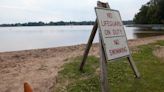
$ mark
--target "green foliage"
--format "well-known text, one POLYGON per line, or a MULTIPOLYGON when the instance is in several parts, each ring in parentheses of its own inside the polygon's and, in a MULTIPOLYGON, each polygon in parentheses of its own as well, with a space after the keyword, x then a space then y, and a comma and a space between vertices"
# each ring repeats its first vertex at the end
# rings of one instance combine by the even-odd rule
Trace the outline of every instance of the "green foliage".
POLYGON ((136 24, 164 24, 164 0, 150 0, 147 4, 143 5, 140 10, 135 16, 133 20, 136 24))
POLYGON ((17 26, 48 26, 61 25, 92 25, 95 23, 92 21, 88 21, 74 22, 76 21, 72 22, 74 21, 66 22, 62 21, 56 22, 52 22, 52 21, 48 23, 45 23, 41 21, 39 22, 34 22, 22 23, 8 24, 1 24, 0 27, 4 27, 17 26))
MULTIPOLYGON (((159 45, 164 46, 164 41, 157 41, 156 43, 152 43, 152 44, 135 47, 138 51, 137 52, 132 50, 132 52, 136 52, 132 54, 134 60, 138 68, 142 78, 136 79, 130 66, 127 60, 128 59, 122 58, 117 60, 113 62, 108 62, 107 68, 108 74, 107 73, 108 78, 109 86, 111 92, 163 92, 164 88, 164 82, 163 78, 164 74, 164 61, 156 57, 152 53, 156 45, 159 45)), ((59 73, 57 84, 54 88, 54 92, 100 92, 99 75, 99 71, 98 73, 99 67, 99 59, 93 56, 89 56, 87 60, 86 64, 84 68, 84 72, 80 72, 79 69, 78 71, 81 58, 80 57, 74 58, 76 59, 71 59, 72 62, 64 65, 62 70, 59 73)))
MULTIPOLYGON (((46 23, 41 21, 39 22, 34 22, 22 23, 8 24, 0 24, 0 27, 6 27, 21 26, 53 26, 68 25, 94 25, 94 21, 84 21, 78 22, 72 21, 68 22, 64 21, 55 22, 51 21, 48 23, 46 23)), ((131 20, 127 20, 129 21, 123 21, 124 26, 125 25, 128 24, 133 24, 133 21, 131 20)))

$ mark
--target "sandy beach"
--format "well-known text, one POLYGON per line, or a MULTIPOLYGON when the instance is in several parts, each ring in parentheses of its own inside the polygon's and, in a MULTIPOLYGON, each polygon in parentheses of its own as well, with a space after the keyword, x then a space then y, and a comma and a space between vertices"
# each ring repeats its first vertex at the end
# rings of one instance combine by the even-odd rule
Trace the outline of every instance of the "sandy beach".
MULTIPOLYGON (((60 68, 64 63, 68 63, 68 59, 74 57, 81 56, 83 53, 86 45, 82 43, 82 45, 69 46, 53 48, 42 49, 26 50, 22 51, 6 52, 0 53, 0 92, 23 92, 23 83, 27 81, 28 82, 30 83, 34 91, 35 92, 52 92, 52 87, 54 86, 57 79, 57 73, 60 69, 60 68)), ((129 40, 128 43, 130 48, 136 46, 150 43, 154 42, 158 40, 164 40, 164 36, 157 36, 153 37, 141 38, 133 40, 129 40)), ((99 56, 99 47, 98 43, 94 43, 92 47, 89 54, 92 55, 99 56)))

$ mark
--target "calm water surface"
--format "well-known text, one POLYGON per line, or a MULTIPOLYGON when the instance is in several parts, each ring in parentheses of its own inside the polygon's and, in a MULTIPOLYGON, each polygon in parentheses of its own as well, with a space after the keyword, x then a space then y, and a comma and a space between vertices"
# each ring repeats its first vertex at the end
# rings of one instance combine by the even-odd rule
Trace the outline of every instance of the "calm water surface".
MULTIPOLYGON (((57 47, 61 46, 65 46, 81 44, 87 43, 89 36, 91 32, 92 26, 41 26, 37 27, 0 27, 0 52, 13 51, 24 50, 40 48, 57 47)), ((143 29, 141 29, 133 27, 125 27, 126 33, 128 39, 134 39, 148 36, 163 35, 164 33, 164 31, 151 31, 143 29)), ((96 34, 96 36, 94 40, 94 42, 98 42, 98 34, 96 34)))

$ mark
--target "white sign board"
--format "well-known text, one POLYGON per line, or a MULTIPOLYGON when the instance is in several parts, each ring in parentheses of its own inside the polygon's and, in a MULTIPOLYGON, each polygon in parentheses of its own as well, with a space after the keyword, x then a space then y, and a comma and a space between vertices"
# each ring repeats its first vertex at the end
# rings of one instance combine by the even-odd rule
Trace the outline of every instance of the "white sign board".
POLYGON ((96 13, 98 21, 99 26, 99 30, 100 38, 102 39, 103 43, 103 47, 104 47, 107 60, 110 60, 125 56, 129 55, 130 53, 129 54, 129 49, 127 44, 127 40, 124 28, 120 15, 119 11, 109 9, 105 8, 95 8, 96 13))

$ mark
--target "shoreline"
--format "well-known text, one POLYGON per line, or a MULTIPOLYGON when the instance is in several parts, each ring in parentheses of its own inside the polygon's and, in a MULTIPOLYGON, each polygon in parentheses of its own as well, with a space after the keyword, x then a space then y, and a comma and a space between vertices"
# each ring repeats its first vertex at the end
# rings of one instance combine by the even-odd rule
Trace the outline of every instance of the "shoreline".
MULTIPOLYGON (((19 51, 5 52, 0 52, 0 79, 0 86, 1 92, 23 92, 23 83, 26 81, 30 83, 34 91, 35 92, 51 92, 54 85, 57 80, 57 74, 63 64, 68 63, 69 59, 75 57, 83 55, 84 50, 86 45, 84 44, 80 44, 82 45, 65 46, 52 48, 36 49, 19 51)), ((142 38, 130 40, 128 42, 130 48, 141 45, 152 43, 158 40, 164 40, 164 35, 162 36, 158 36, 142 38)), ((98 43, 94 43, 90 51, 89 55, 94 55, 98 57, 99 57, 99 47, 98 43)))
POLYGON ((164 24, 128 24, 130 25, 126 25, 126 27, 132 27, 145 28, 156 30, 164 30, 164 24))

